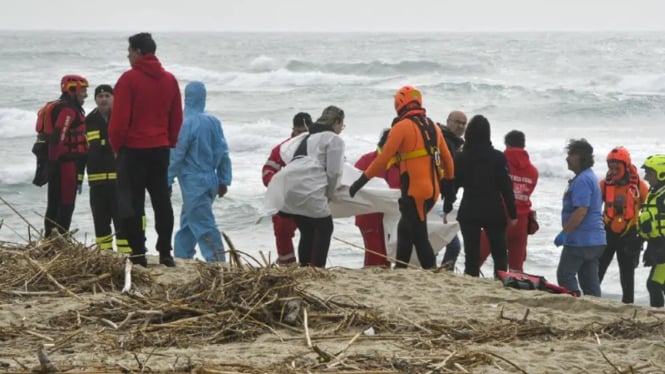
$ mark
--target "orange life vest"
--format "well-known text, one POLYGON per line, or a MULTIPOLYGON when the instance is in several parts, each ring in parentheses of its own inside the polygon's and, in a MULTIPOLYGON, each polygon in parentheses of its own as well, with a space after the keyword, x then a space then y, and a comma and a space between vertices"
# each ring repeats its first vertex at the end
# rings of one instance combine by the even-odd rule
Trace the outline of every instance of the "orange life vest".
POLYGON ((617 182, 612 181, 607 179, 602 181, 603 187, 603 198, 605 205, 603 220, 606 228, 617 234, 623 235, 636 225, 641 202, 640 180, 636 169, 632 164, 630 170, 626 170, 626 177, 617 182))

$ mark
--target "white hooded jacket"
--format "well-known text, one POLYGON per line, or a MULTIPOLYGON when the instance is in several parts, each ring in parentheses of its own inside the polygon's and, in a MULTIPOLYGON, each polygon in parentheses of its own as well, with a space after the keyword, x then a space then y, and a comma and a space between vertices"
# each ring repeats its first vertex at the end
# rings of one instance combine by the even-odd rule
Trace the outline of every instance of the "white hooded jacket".
POLYGON ((329 205, 329 201, 334 199, 335 191, 339 185, 343 171, 345 143, 339 135, 329 130, 312 134, 302 134, 281 145, 280 155, 287 164, 280 172, 275 175, 268 186, 266 197, 266 207, 272 211, 279 211, 314 218, 322 218, 332 215, 329 205), (307 137, 307 155, 294 158, 295 153, 301 143, 307 137))

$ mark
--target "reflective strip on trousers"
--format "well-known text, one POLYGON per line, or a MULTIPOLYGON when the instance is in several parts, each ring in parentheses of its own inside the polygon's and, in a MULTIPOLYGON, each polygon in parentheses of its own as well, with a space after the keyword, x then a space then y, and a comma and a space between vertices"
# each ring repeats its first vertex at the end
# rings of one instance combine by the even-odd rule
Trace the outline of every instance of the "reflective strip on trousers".
POLYGON ((117 176, 116 173, 95 173, 91 174, 88 174, 88 181, 94 181, 111 180, 115 180, 117 176))
POLYGON ((129 245, 128 241, 125 239, 117 239, 116 243, 117 245, 117 250, 119 253, 130 254, 132 253, 131 247, 129 245))
POLYGON ((105 250, 112 250, 113 248, 113 235, 111 234, 109 235, 98 237, 96 238, 96 242, 100 249, 105 250))

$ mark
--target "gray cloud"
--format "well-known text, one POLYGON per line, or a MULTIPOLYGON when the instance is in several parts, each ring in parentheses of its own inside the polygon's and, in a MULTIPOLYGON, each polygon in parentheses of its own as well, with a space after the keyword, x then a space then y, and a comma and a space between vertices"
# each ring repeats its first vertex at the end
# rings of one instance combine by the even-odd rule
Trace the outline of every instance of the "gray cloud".
POLYGON ((93 0, 85 2, 67 0, 56 2, 49 0, 20 0, 4 6, 0 18, 0 28, 8 30, 173 31, 417 31, 475 31, 580 30, 584 31, 599 30, 665 30, 665 24, 662 20, 665 2, 657 0, 505 0, 423 0, 410 2, 391 0, 245 0, 239 1, 217 0, 119 0, 107 1, 93 0))

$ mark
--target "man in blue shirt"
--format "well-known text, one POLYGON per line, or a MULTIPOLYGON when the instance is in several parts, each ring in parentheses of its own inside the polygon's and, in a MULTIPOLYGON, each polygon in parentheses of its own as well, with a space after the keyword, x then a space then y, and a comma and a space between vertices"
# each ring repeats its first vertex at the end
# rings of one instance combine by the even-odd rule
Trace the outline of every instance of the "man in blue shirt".
POLYGON ((572 139, 566 148, 568 153, 566 160, 568 164, 568 169, 575 173, 575 177, 571 180, 563 196, 562 219, 563 228, 553 241, 556 246, 563 246, 557 273, 558 284, 580 295, 580 287, 583 294, 600 297, 601 293, 598 271, 599 267, 599 259, 603 252, 606 245, 606 236, 602 219, 602 197, 598 180, 591 168, 594 164, 593 155, 593 147, 584 139, 572 139))

